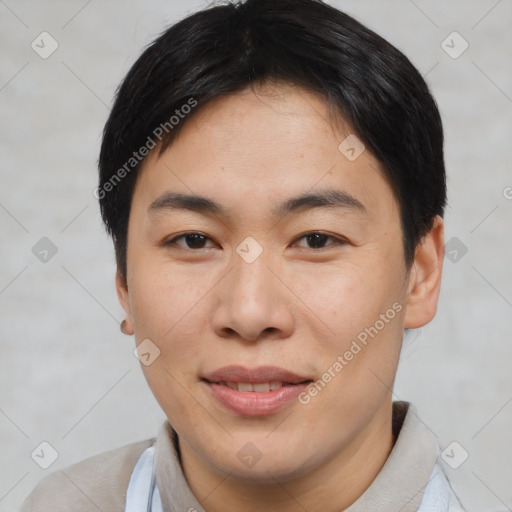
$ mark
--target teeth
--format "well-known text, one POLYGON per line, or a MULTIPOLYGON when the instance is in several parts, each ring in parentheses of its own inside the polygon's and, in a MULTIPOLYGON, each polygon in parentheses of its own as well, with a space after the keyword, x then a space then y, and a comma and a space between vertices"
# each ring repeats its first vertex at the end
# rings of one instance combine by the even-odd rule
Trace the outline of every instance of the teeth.
POLYGON ((290 384, 279 381, 275 381, 260 383, 255 383, 227 382, 223 381, 218 383, 240 392, 266 392, 274 390, 290 384))
POLYGON ((256 392, 268 392, 270 389, 270 383, 256 383, 258 384, 253 384, 253 390, 256 392))

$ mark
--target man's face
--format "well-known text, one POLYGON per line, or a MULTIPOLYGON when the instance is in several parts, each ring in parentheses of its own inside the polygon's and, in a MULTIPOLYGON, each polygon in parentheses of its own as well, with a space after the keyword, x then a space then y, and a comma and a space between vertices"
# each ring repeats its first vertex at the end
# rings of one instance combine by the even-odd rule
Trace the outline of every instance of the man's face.
POLYGON ((349 458, 363 438, 382 428, 390 418, 391 392, 401 346, 408 288, 398 204, 373 155, 366 149, 358 157, 353 138, 338 148, 351 131, 337 132, 330 125, 326 103, 314 94, 287 85, 260 90, 257 96, 250 89, 209 103, 187 120, 179 137, 160 157, 153 152, 147 159, 136 183, 129 222, 127 260, 127 290, 118 282, 121 301, 134 328, 137 345, 148 338, 161 354, 143 370, 151 389, 179 436, 182 455, 205 466, 255 482, 283 481, 311 472, 338 457, 349 458), (220 205, 226 216, 214 211, 177 207, 166 194, 202 195, 220 205), (330 190, 338 194, 339 206, 320 206, 320 202, 278 210, 294 197, 324 193, 330 190))

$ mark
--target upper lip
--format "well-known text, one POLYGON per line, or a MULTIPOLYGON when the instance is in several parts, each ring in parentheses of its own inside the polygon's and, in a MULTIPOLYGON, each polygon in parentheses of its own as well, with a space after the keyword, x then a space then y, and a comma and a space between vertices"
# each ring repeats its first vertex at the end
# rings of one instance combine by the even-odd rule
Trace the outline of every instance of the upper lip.
POLYGON ((261 366, 249 368, 238 365, 226 366, 204 375, 204 379, 213 382, 231 382, 254 383, 261 383, 275 381, 291 383, 298 383, 310 380, 308 377, 299 375, 286 369, 274 366, 261 366))

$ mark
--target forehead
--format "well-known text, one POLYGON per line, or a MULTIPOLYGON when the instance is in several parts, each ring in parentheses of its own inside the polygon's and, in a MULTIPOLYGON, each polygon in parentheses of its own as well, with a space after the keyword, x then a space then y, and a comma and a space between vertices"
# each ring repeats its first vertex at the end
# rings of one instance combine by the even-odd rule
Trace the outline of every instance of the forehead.
POLYGON ((218 98, 199 108, 184 123, 178 136, 161 156, 154 149, 146 159, 139 176, 135 196, 143 201, 148 209, 165 191, 214 198, 218 204, 248 212, 264 206, 267 211, 277 212, 286 199, 323 190, 335 190, 363 205, 360 210, 378 211, 396 206, 393 194, 387 183, 379 163, 369 150, 365 149, 353 160, 353 153, 347 153, 347 141, 359 152, 364 147, 347 123, 334 124, 328 105, 321 96, 293 85, 281 84, 250 89, 218 98))

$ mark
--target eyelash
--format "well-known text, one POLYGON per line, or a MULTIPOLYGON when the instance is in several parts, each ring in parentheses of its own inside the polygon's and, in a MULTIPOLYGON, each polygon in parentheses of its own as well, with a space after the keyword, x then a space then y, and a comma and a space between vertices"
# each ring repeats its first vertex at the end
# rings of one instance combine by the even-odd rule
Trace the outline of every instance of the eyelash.
MULTIPOLYGON (((330 244, 325 247, 315 248, 311 248, 303 247, 303 248, 312 250, 317 252, 325 250, 332 246, 340 246, 345 245, 349 242, 341 238, 325 233, 321 231, 311 231, 303 234, 296 238, 295 241, 300 240, 309 236, 318 234, 326 237, 335 241, 333 244, 330 244)), ((200 232, 194 231, 190 231, 192 232, 187 232, 169 240, 165 241, 163 245, 167 247, 173 246, 177 246, 177 244, 176 241, 191 235, 200 235, 206 239, 211 240, 211 238, 207 236, 200 232)), ((192 249, 187 247, 179 246, 178 247, 184 249, 194 251, 204 250, 209 248, 192 249)))

